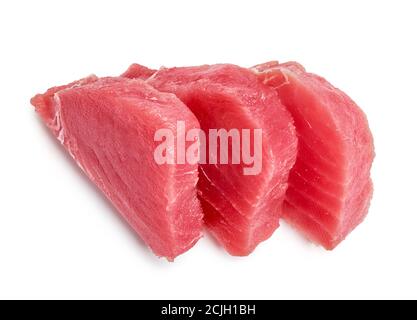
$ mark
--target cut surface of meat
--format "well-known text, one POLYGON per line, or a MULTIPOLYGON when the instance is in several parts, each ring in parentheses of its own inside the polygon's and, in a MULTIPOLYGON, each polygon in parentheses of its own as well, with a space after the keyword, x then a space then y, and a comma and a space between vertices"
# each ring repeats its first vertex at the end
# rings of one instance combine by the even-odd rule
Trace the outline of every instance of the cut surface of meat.
POLYGON ((373 140, 365 114, 361 110, 346 94, 334 87, 321 77, 307 72, 300 64, 293 62, 281 64, 277 62, 270 62, 253 67, 252 70, 263 82, 276 90, 281 100, 293 117, 299 140, 299 149, 296 163, 290 174, 289 185, 283 211, 284 218, 302 232, 311 240, 330 250, 335 247, 366 217, 373 191, 370 172, 374 156, 373 140))
MULTIPOLYGON (((186 104, 199 120, 201 127, 208 137, 212 129, 220 130, 225 129, 228 133, 235 129, 242 135, 243 130, 250 129, 252 134, 252 146, 250 150, 254 156, 255 143, 254 130, 262 129, 260 164, 262 169, 258 174, 248 175, 244 173, 245 164, 241 162, 224 164, 204 162, 200 163, 200 175, 198 189, 205 216, 205 224, 214 236, 226 249, 231 255, 242 256, 250 254, 259 243, 269 238, 278 226, 284 197, 287 186, 288 174, 295 161, 297 148, 297 140, 291 116, 281 103, 275 91, 260 82, 254 74, 248 70, 234 65, 223 64, 176 68, 162 68, 145 81, 160 91, 173 93, 186 104)), ((136 66, 128 70, 136 70, 138 78, 143 78, 143 69, 136 66)), ((227 152, 232 155, 232 143, 229 143, 227 152)), ((206 152, 210 153, 207 141, 206 152)), ((222 151, 217 149, 218 155, 222 151)))
POLYGON ((141 79, 145 80, 151 77, 156 71, 147 67, 137 64, 132 64, 128 69, 128 70, 121 75, 121 77, 133 79, 141 79))
POLYGON ((198 164, 157 164, 154 158, 154 151, 157 145, 153 138, 157 129, 166 128, 176 133, 176 122, 182 120, 186 125, 187 130, 199 128, 199 124, 196 118, 183 103, 172 94, 159 92, 142 81, 122 78, 100 78, 92 76, 66 86, 52 88, 45 93, 35 96, 31 101, 47 126, 60 141, 82 169, 107 197, 156 255, 172 260, 192 247, 201 236, 203 217, 201 206, 197 197, 196 186, 198 178, 198 164))

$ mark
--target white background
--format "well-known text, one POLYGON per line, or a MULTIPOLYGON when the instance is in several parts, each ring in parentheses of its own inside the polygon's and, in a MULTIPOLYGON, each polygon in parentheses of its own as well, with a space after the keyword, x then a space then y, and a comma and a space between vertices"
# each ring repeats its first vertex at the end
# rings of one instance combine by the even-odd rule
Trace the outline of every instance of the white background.
POLYGON ((417 82, 416 1, 213 1, 73 1, 0 1, 0 8, 0 147, 0 298, 138 298, 147 299, 230 298, 267 299, 290 298, 417 298, 417 199, 416 104, 417 82), (64 84, 92 73, 102 76, 120 74, 132 61, 153 67, 226 62, 247 66, 273 59, 299 61, 309 70, 322 75, 349 94, 367 113, 375 139, 377 156, 373 169, 375 194, 368 218, 334 252, 328 252, 307 242, 285 224, 249 258, 231 258, 207 236, 196 247, 172 263, 154 257, 45 130, 29 103, 31 96, 56 84, 64 84))

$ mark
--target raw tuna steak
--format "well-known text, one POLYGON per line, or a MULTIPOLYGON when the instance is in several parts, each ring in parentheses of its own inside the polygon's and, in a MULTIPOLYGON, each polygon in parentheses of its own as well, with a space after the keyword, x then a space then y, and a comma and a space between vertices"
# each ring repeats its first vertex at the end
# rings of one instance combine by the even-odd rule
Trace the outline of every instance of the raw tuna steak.
MULTIPOLYGON (((280 102, 275 91, 261 83, 253 73, 245 69, 232 65, 215 65, 209 66, 163 69, 156 72, 147 82, 159 90, 174 93, 190 108, 200 122, 201 127, 208 137, 210 129, 224 129, 229 132, 235 128, 241 133, 243 129, 262 129, 262 142, 260 158, 262 169, 257 175, 244 175, 245 164, 241 163, 216 164, 204 163, 200 164, 200 177, 198 188, 205 215, 205 223, 214 236, 232 255, 243 256, 250 254, 259 243, 269 238, 279 224, 279 218, 286 189, 289 171, 295 162, 297 145, 296 135, 291 117, 280 102)), ((129 76, 134 76, 136 70, 136 76, 143 79, 145 69, 135 66, 130 68, 129 76)), ((232 156, 232 144, 229 143, 227 152, 232 156)))
POLYGON ((125 73, 122 74, 121 77, 133 79, 141 79, 145 80, 151 77, 156 71, 157 70, 150 69, 144 66, 137 64, 132 64, 125 73))
POLYGON ((276 89, 283 103, 293 116, 299 140, 299 150, 296 163, 290 174, 289 185, 284 206, 284 218, 304 233, 307 237, 328 249, 334 249, 365 217, 369 207, 373 189, 370 177, 370 171, 374 155, 373 139, 365 115, 349 97, 320 77, 306 72, 302 66, 296 63, 286 63, 270 62, 252 68, 264 83, 276 89))
POLYGON ((198 168, 197 164, 172 165, 158 165, 153 158, 155 149, 154 134, 157 129, 168 128, 175 132, 177 120, 183 120, 189 129, 200 127, 198 121, 185 105, 172 94, 161 93, 142 81, 119 78, 107 78, 99 79, 92 76, 69 85, 50 89, 44 94, 35 96, 31 101, 46 124, 60 141, 87 175, 103 192, 140 236, 157 255, 172 259, 191 248, 201 236, 202 222, 202 211, 197 198, 196 185, 198 178, 198 168))

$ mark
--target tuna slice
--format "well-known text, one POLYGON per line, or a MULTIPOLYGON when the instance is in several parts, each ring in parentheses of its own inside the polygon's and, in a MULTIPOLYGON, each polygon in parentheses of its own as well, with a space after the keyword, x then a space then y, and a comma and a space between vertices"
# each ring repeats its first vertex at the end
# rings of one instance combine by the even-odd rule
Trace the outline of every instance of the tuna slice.
POLYGON ((284 218, 312 240, 328 249, 334 249, 365 217, 369 207, 373 189, 370 177, 370 171, 374 155, 373 139, 365 115, 347 95, 335 88, 324 79, 311 73, 307 73, 302 66, 296 63, 286 63, 270 62, 252 68, 263 82, 276 89, 283 103, 293 116, 299 140, 299 150, 296 163, 290 174, 289 185, 284 206, 284 218))
POLYGON ((144 66, 137 64, 132 64, 125 73, 122 74, 121 77, 133 79, 141 79, 146 80, 153 75, 156 71, 157 70, 150 69, 144 66))
MULTIPOLYGON (((250 254, 259 243, 269 238, 279 224, 281 209, 287 185, 289 171, 295 162, 297 145, 296 135, 291 117, 280 102, 275 91, 262 84, 251 71, 232 65, 214 65, 208 66, 162 69, 156 72, 147 82, 159 90, 174 93, 188 106, 198 119, 202 128, 208 138, 210 129, 238 129, 239 133, 244 129, 262 129, 262 144, 261 159, 262 169, 259 174, 245 175, 242 169, 248 166, 244 163, 234 164, 201 164, 198 189, 205 216, 205 223, 214 236, 232 255, 243 256, 250 254)), ((135 65, 128 70, 129 77, 135 77, 143 78, 150 72, 135 65)), ((229 160, 232 153, 232 143, 228 144, 229 160)), ((256 140, 252 137, 252 147, 256 140)), ((250 154, 255 155, 253 147, 250 154)))
POLYGON ((185 105, 172 94, 160 93, 142 81, 119 78, 106 78, 100 79, 92 76, 69 85, 50 89, 46 93, 35 96, 31 101, 46 124, 92 181, 96 184, 140 236, 155 253, 170 260, 192 247, 201 236, 203 214, 197 198, 196 185, 198 178, 198 166, 194 164, 176 165, 158 165, 153 158, 155 146, 154 135, 156 130, 162 128, 172 129, 175 133, 177 120, 184 120, 188 129, 199 128, 198 121, 185 105))

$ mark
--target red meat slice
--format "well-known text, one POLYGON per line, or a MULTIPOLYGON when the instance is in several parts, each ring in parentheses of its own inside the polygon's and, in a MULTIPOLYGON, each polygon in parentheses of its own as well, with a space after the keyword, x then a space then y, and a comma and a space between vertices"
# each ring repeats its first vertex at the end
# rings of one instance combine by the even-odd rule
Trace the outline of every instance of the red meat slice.
POLYGON ((370 175, 370 171, 374 155, 373 139, 365 115, 355 103, 345 94, 320 77, 306 72, 302 66, 296 63, 287 63, 269 62, 252 68, 264 83, 276 89, 283 103, 293 116, 299 140, 299 150, 296 163, 290 174, 289 183, 284 209, 284 218, 304 233, 307 237, 328 249, 333 249, 366 217, 373 190, 370 175))
POLYGON ((152 76, 156 71, 157 70, 150 69, 144 66, 137 64, 132 64, 125 73, 122 74, 121 77, 133 79, 141 79, 145 80, 152 76))
POLYGON ((172 260, 192 247, 201 236, 203 214, 197 198, 196 185, 198 178, 198 166, 190 164, 180 165, 158 165, 153 158, 155 148, 154 135, 156 130, 162 128, 171 128, 175 133, 177 120, 184 120, 188 129, 199 128, 198 121, 185 105, 173 95, 159 92, 142 81, 117 78, 106 78, 100 79, 92 76, 69 85, 50 89, 46 93, 35 96, 31 101, 46 124, 60 141, 87 175, 103 192, 140 236, 156 254, 172 260))
MULTIPOLYGON (((278 227, 282 204, 286 189, 289 171, 295 162, 297 145, 296 135, 291 117, 279 100, 275 91, 262 84, 252 72, 233 65, 215 65, 208 66, 162 69, 155 73, 147 82, 159 90, 174 93, 190 108, 200 122, 201 127, 208 137, 209 129, 242 129, 263 129, 262 162, 262 172, 258 175, 244 175, 242 171, 244 165, 240 164, 217 165, 211 164, 200 164, 200 179, 198 185, 199 193, 205 215, 205 223, 214 236, 232 255, 243 256, 250 254, 259 243, 270 237, 274 230, 278 227)), ((130 67, 131 71, 136 69, 138 77, 143 78, 142 68, 130 67)), ((231 144, 229 144, 229 154, 231 154, 231 144)))

